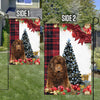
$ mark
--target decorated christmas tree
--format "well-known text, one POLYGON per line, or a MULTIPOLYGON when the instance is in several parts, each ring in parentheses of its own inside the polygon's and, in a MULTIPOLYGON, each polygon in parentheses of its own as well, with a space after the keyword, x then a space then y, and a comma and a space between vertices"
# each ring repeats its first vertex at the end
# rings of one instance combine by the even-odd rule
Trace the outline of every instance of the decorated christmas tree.
POLYGON ((70 82, 70 83, 75 85, 76 84, 81 84, 82 82, 80 71, 79 71, 77 62, 76 61, 76 60, 72 46, 70 42, 70 41, 69 39, 66 45, 64 50, 63 57, 66 59, 67 69, 70 82))
POLYGON ((33 54, 33 50, 32 50, 30 42, 27 34, 26 30, 25 30, 22 36, 22 39, 21 40, 23 41, 25 54, 27 58, 33 58, 34 57, 33 54))

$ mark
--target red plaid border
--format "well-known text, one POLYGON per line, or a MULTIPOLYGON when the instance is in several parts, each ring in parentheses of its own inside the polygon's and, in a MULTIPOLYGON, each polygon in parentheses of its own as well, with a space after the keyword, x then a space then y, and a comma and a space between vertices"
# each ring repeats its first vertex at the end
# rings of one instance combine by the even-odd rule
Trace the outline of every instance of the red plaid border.
POLYGON ((45 40, 45 44, 44 47, 45 45, 44 50, 45 48, 44 53, 45 61, 44 65, 45 63, 44 75, 45 73, 44 80, 45 78, 44 83, 44 87, 46 85, 47 75, 47 70, 48 64, 50 60, 53 56, 59 55, 59 27, 54 27, 54 24, 46 24, 45 27, 44 31, 45 35, 44 33, 45 40))
POLYGON ((13 42, 14 41, 17 39, 19 39, 19 21, 16 21, 16 19, 9 19, 10 29, 10 54, 11 52, 11 45, 13 42))

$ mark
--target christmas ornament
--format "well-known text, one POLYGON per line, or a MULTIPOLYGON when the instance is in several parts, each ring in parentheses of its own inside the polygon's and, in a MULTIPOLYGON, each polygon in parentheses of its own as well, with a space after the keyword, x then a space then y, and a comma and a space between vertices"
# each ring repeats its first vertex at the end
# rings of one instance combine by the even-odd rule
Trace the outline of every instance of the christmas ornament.
POLYGON ((65 95, 67 93, 63 92, 62 95, 65 95))
POLYGON ((56 24, 54 24, 54 28, 57 28, 59 26, 56 24))
POLYGON ((39 65, 40 63, 40 59, 39 58, 35 60, 34 63, 34 64, 39 65))
POLYGON ((64 87, 62 86, 58 86, 58 90, 60 90, 60 92, 64 90, 64 87))
POLYGON ((70 88, 66 88, 67 92, 71 92, 71 89, 70 88))
POLYGON ((36 25, 40 25, 40 19, 38 18, 37 19, 36 18, 34 22, 36 25))
POLYGON ((91 85, 88 85, 87 87, 83 89, 83 93, 86 95, 91 95, 91 85))
POLYGON ((84 32, 86 32, 86 34, 91 34, 91 25, 89 24, 85 24, 83 28, 84 32))

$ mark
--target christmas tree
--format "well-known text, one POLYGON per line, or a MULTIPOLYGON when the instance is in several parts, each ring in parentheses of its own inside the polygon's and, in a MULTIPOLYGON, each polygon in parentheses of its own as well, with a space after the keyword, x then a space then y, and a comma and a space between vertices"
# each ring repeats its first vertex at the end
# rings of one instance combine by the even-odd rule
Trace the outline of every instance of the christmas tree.
POLYGON ((81 76, 80 72, 78 68, 78 64, 77 64, 76 60, 72 46, 70 42, 70 40, 68 40, 67 45, 65 47, 64 51, 63 56, 66 60, 67 68, 69 79, 71 84, 75 85, 76 84, 81 84, 82 83, 81 76))
POLYGON ((33 57, 33 52, 31 46, 28 36, 26 30, 25 30, 22 36, 22 39, 21 39, 23 42, 25 54, 27 58, 33 58, 34 56, 33 57))

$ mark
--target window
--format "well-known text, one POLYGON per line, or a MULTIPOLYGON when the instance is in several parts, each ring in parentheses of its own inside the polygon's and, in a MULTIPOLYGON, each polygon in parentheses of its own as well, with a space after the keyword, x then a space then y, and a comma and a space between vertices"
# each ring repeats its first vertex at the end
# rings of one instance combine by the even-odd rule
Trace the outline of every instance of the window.
POLYGON ((17 2, 15 3, 20 4, 32 4, 32 0, 17 0, 17 2))
POLYGON ((17 2, 22 3, 24 3, 24 0, 17 0, 17 2))

